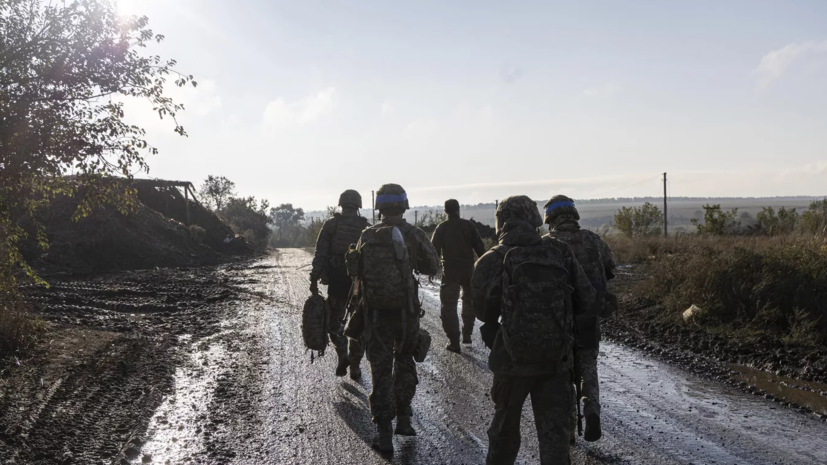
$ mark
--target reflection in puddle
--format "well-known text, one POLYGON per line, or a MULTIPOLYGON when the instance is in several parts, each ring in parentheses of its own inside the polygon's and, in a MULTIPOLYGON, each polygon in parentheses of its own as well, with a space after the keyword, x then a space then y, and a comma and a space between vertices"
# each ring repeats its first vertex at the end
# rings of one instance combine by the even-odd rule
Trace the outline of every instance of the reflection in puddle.
POLYGON ((150 456, 153 463, 176 464, 192 461, 192 454, 204 452, 205 448, 202 426, 207 416, 207 410, 213 396, 219 374, 219 361, 227 355, 223 346, 215 344, 205 351, 196 351, 189 355, 189 362, 176 369, 174 380, 174 391, 156 411, 148 426, 147 435, 149 439, 143 448, 143 453, 150 456))
POLYGON ((827 385, 804 381, 775 375, 770 373, 744 366, 732 364, 730 368, 736 372, 735 378, 739 380, 755 386, 759 389, 780 399, 781 401, 804 406, 819 414, 827 415, 827 397, 821 395, 821 392, 827 392, 827 385))

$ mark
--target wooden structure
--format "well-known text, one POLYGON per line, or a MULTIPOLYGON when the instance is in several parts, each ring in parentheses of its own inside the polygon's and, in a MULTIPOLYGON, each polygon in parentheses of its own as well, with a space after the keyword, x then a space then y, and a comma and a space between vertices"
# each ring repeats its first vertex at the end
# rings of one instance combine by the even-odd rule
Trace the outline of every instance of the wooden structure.
MULTIPOLYGON (((194 202, 200 205, 195 195, 195 189, 193 183, 186 181, 163 180, 157 179, 133 179, 132 184, 136 189, 149 188, 164 189, 171 192, 173 189, 180 197, 180 192, 178 189, 183 188, 184 200, 186 208, 187 226, 191 226, 191 218, 189 204, 190 194, 194 202)), ((169 217, 169 207, 167 201, 167 211, 166 213, 169 217)))

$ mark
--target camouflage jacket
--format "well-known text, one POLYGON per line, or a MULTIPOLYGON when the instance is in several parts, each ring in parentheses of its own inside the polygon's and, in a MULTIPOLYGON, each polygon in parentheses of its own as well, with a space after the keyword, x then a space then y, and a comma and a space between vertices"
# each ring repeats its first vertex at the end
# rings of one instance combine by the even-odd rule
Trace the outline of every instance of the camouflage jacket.
POLYGON ((554 228, 543 239, 544 241, 557 240, 564 242, 569 245, 597 293, 597 299, 595 303, 595 307, 590 314, 594 316, 603 316, 605 305, 605 293, 608 289, 608 281, 613 278, 616 265, 613 253, 606 242, 597 234, 589 230, 581 229, 577 221, 568 221, 554 228))
POLYGON ((442 257, 443 267, 450 269, 454 267, 465 269, 472 267, 477 257, 481 257, 486 251, 479 233, 470 221, 461 218, 457 215, 449 215, 449 219, 436 227, 432 237, 432 242, 438 255, 442 257))
POLYGON ((346 275, 343 265, 345 255, 350 244, 355 244, 359 240, 361 232, 369 225, 367 219, 360 216, 336 213, 334 217, 326 221, 321 230, 317 239, 315 252, 310 275, 310 280, 320 280, 327 268, 342 268, 340 274, 346 275))
MULTIPOLYGON (((519 221, 510 221, 504 225, 499 244, 511 247, 545 245, 558 251, 561 264, 569 272, 570 284, 574 290, 571 296, 571 308, 576 316, 588 311, 594 304, 595 292, 583 270, 580 266, 569 246, 562 242, 551 239, 542 239, 536 229, 527 223, 519 221)), ((487 324, 498 324, 501 312, 502 290, 503 257, 499 251, 491 250, 477 261, 472 279, 471 288, 475 313, 478 319, 487 324)), ((501 334, 498 333, 489 356, 489 368, 496 374, 516 376, 531 376, 547 374, 556 374, 571 370, 573 357, 568 357, 568 361, 557 366, 531 367, 521 367, 515 366, 505 348, 501 334)))

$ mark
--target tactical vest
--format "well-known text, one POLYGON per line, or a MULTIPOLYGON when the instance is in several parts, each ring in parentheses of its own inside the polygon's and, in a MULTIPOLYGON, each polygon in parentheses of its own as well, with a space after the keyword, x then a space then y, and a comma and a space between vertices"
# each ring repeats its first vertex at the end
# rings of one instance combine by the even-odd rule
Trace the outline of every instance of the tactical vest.
POLYGON ((368 225, 367 219, 359 216, 348 216, 338 215, 334 218, 335 226, 329 255, 336 257, 343 257, 351 244, 356 244, 359 240, 361 233, 368 225))
POLYGON ((607 284, 606 274, 598 243, 599 238, 589 231, 580 229, 582 230, 557 230, 549 232, 549 237, 559 240, 569 245, 577 260, 597 293, 594 312, 595 315, 601 315, 603 311, 604 300, 607 284))

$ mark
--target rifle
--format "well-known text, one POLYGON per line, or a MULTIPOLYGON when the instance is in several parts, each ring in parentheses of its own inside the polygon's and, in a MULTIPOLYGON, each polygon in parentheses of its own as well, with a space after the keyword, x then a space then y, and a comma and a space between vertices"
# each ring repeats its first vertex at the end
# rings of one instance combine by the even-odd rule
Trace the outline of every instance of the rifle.
POLYGON ((340 324, 338 332, 339 336, 343 335, 348 321, 355 312, 358 307, 359 295, 359 281, 354 279, 349 292, 347 305, 345 314, 340 324))
POLYGON ((583 436, 583 422, 584 416, 582 413, 581 408, 582 388, 581 386, 582 382, 581 375, 578 369, 579 361, 577 350, 577 344, 575 343, 573 350, 574 365, 573 374, 575 385, 576 396, 575 400, 577 417, 577 432, 578 436, 583 436))

